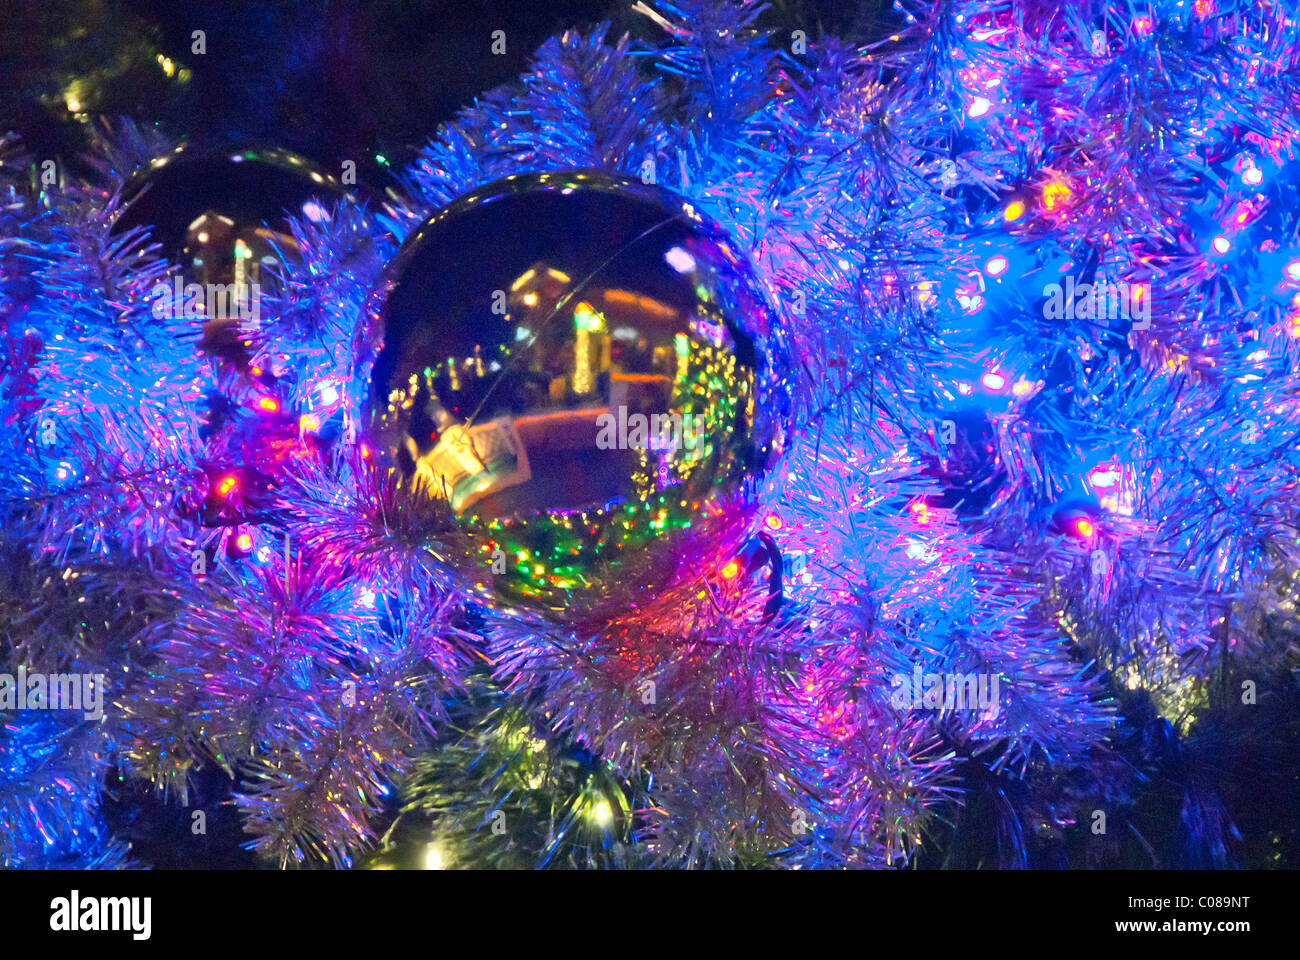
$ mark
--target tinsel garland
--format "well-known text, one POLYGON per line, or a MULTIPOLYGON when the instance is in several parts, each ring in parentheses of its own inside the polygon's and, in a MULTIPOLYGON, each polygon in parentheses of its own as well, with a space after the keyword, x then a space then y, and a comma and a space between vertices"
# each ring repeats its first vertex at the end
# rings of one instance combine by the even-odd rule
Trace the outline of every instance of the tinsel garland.
POLYGON ((195 573, 194 552, 223 544, 233 529, 202 525, 199 509, 252 398, 199 353, 194 323, 153 317, 148 294, 171 268, 135 234, 110 234, 125 180, 164 146, 127 122, 102 138, 98 182, 46 185, 10 137, 0 158, 0 478, 0 669, 104 675, 104 718, 12 710, 0 726, 0 866, 112 865, 125 855, 102 809, 114 779, 146 782, 186 804, 198 770, 224 770, 253 849, 271 865, 713 866, 1021 865, 1030 862, 1221 866, 1274 859, 1295 833, 1235 802, 1215 772, 1244 750, 1238 777, 1265 776, 1295 799, 1296 544, 1300 250, 1297 222, 1300 14, 1292 4, 1225 0, 945 2, 899 5, 896 31, 869 44, 768 33, 756 4, 683 0, 641 5, 652 40, 570 32, 543 45, 529 73, 438 130, 382 211, 346 205, 293 233, 302 252, 247 335, 255 360, 279 371, 284 408, 322 423, 355 417, 363 382, 355 351, 364 297, 406 233, 446 201, 502 175, 583 166, 648 177, 686 196, 749 248, 787 312, 802 375, 795 449, 764 530, 807 568, 787 577, 780 615, 764 616, 764 583, 700 581, 588 632, 467 606, 440 572, 438 535, 401 487, 346 446, 285 454, 272 511, 241 525, 255 547, 244 560, 195 573), (900 707, 893 679, 921 674, 998 677, 998 711, 900 707), (1067 280, 1138 290, 1148 322, 1052 314, 1047 290, 1067 280), (233 422, 217 421, 205 396, 232 400, 233 422), (1098 810, 1111 818, 1107 835, 1089 831, 1098 810))

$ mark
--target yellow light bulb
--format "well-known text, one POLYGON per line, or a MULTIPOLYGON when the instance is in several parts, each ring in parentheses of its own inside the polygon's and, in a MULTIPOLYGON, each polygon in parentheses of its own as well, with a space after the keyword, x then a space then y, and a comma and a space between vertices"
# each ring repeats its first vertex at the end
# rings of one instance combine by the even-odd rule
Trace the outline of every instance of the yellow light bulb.
POLYGON ((1071 197, 1072 191, 1063 181, 1051 181, 1043 188, 1042 195, 1043 206, 1050 211, 1055 210, 1071 197))

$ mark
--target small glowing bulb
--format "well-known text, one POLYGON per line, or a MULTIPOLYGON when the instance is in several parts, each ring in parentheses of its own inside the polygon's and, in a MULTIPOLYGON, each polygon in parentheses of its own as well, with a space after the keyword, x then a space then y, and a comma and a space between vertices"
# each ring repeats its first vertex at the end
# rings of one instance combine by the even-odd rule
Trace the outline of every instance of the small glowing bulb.
POLYGON ((905 547, 905 552, 909 559, 917 560, 933 558, 935 551, 924 543, 913 539, 909 539, 905 547))
POLYGON ((443 869, 443 858, 441 852, 435 844, 431 843, 426 848, 424 865, 425 869, 434 870, 439 870, 443 869))
POLYGON ((339 397, 337 389, 331 384, 326 384, 320 388, 320 395, 322 403, 329 405, 333 405, 338 401, 339 397))
POLYGON ((721 576, 728 581, 738 576, 740 568, 737 562, 733 560, 725 565, 721 572, 721 576))
POLYGON ((779 530, 782 526, 782 521, 776 514, 769 514, 765 520, 767 527, 772 530, 779 530))
POLYGON ((1263 178, 1263 173, 1258 167, 1250 166, 1244 170, 1241 176, 1244 183, 1252 186, 1260 184, 1263 178))
POLYGON ((997 277, 1003 274, 1007 270, 1009 263, 1006 257, 999 255, 990 259, 985 265, 985 269, 988 274, 993 277, 997 277))
POLYGON ((977 118, 987 114, 991 106, 990 101, 984 97, 976 97, 969 106, 967 111, 967 115, 972 118, 977 118))
POLYGON ((1075 532, 1080 536, 1086 538, 1090 538, 1095 532, 1095 528, 1091 521, 1086 518, 1080 518, 1075 521, 1074 528, 1075 532))
POLYGON ((1102 465, 1090 472, 1089 479, 1095 488, 1111 488, 1121 479, 1120 470, 1110 465, 1102 465))
POLYGON ((218 485, 218 491, 219 495, 224 496, 228 495, 237 485, 237 478, 231 475, 222 478, 218 485))
POLYGON ((275 412, 279 410, 279 403, 275 398, 269 397, 263 397, 258 400, 258 405, 261 410, 268 412, 275 412))
POLYGON ((1288 278, 1294 281, 1300 281, 1300 260, 1296 260, 1287 265, 1286 272, 1288 278))
POLYGON ((1025 205, 1022 201, 1016 200, 1007 205, 1004 211, 1004 219, 1009 222, 1019 219, 1025 212, 1025 205))
POLYGON ((245 533, 239 535, 236 541, 237 548, 245 552, 251 549, 252 545, 252 540, 251 535, 245 533))
POLYGON ((1071 197, 1072 192, 1066 184, 1060 181, 1052 181, 1043 188, 1042 199, 1044 207, 1050 211, 1055 210, 1071 197))
POLYGON ((609 803, 602 801, 595 805, 592 811, 592 818, 600 827, 607 827, 612 821, 612 812, 609 803))
POLYGON ((1215 237, 1212 242, 1213 249, 1220 254, 1224 254, 1230 249, 1230 241, 1225 237, 1221 235, 1215 237))
POLYGON ((981 381, 986 388, 992 391, 1000 391, 1006 386, 1006 378, 997 372, 987 372, 982 376, 981 381))

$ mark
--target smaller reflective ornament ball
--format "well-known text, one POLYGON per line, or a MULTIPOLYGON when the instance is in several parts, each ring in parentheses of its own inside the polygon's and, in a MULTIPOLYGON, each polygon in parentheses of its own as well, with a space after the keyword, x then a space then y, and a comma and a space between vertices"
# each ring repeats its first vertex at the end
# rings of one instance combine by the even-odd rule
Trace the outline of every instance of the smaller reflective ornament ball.
POLYGON ((440 210, 408 239, 371 302, 373 366, 367 443, 426 498, 446 506, 469 541, 462 559, 445 556, 494 607, 529 607, 571 624, 616 615, 682 577, 709 573, 730 557, 747 534, 786 445, 791 407, 790 353, 785 331, 744 252, 685 200, 663 189, 598 172, 577 171, 513 176, 473 191, 440 210))
POLYGON ((187 316, 198 313, 204 328, 204 350, 237 361, 243 354, 236 335, 240 319, 251 320, 280 257, 296 257, 298 250, 289 225, 289 218, 317 222, 329 217, 332 207, 347 195, 338 181, 299 155, 279 149, 243 149, 209 152, 183 145, 135 174, 124 187, 124 206, 112 228, 116 235, 136 226, 148 229, 147 242, 159 244, 162 255, 180 268, 183 295, 173 298, 187 316))

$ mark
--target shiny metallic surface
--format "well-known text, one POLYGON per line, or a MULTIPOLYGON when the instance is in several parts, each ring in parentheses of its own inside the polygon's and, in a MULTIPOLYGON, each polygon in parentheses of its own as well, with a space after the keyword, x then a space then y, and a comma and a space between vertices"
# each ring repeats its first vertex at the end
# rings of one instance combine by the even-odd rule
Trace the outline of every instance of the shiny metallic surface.
POLYGON ((465 572, 476 590, 499 606, 522 605, 570 622, 609 616, 685 575, 696 575, 729 558, 746 534, 786 444, 792 393, 790 352, 784 328, 745 254, 686 201, 666 190, 591 170, 515 176, 480 188, 446 206, 410 236, 372 300, 374 360, 366 430, 370 447, 430 500, 448 506, 476 555, 465 572))
MULTIPOLYGON (((124 205, 112 228, 117 235, 137 226, 148 230, 146 242, 159 245, 162 255, 179 267, 182 283, 223 287, 229 315, 210 316, 201 311, 204 333, 201 349, 234 360, 245 359, 237 336, 239 316, 233 304, 238 302, 246 315, 273 281, 281 258, 296 258, 299 253, 288 219, 318 222, 330 218, 333 205, 350 196, 336 179, 304 158, 287 150, 246 148, 217 152, 198 152, 184 145, 154 160, 130 179, 123 189, 124 205)), ((202 291, 192 299, 201 310, 208 297, 202 291)))

